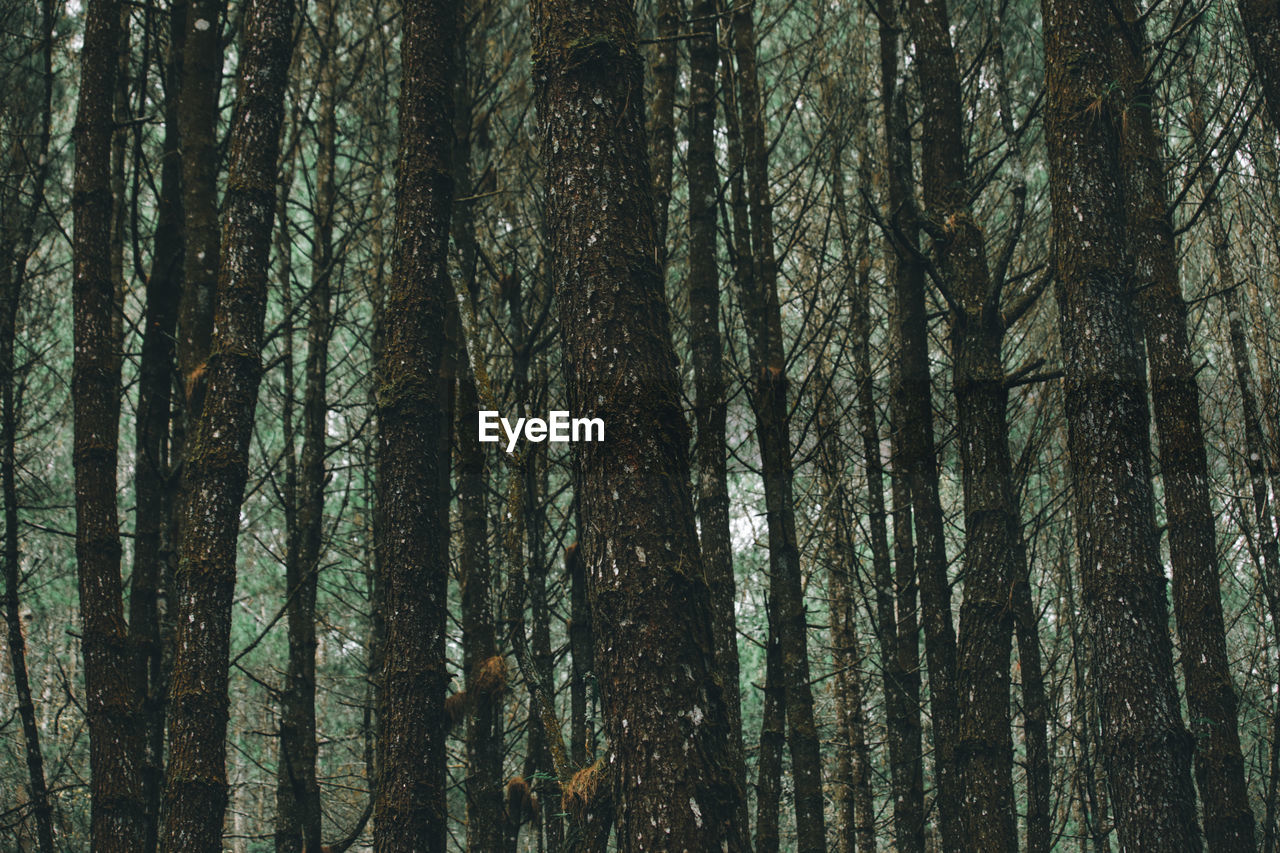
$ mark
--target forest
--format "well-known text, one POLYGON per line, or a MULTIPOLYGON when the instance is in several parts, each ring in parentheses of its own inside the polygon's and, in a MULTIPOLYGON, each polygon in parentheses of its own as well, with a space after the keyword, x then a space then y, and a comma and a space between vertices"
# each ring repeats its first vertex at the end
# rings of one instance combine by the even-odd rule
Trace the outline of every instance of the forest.
POLYGON ((0 491, 4 629, 0 659, 0 850, 18 853, 593 853, 1049 853, 1280 852, 1280 4, 1271 0, 0 0, 0 491))

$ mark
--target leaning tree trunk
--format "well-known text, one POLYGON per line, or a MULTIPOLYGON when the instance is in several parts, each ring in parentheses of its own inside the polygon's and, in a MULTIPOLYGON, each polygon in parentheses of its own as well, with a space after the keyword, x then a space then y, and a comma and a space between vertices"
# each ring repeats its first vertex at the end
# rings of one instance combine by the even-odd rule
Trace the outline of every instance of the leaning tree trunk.
POLYGON ((182 513, 174 660, 170 691, 169 759, 165 775, 166 805, 161 830, 161 849, 169 853, 219 851, 226 800, 225 733, 228 716, 229 646, 240 512, 248 471, 248 453, 262 368, 261 353, 283 100, 292 49, 293 4, 288 0, 252 0, 246 10, 238 73, 237 109, 229 144, 229 174, 218 279, 217 328, 206 373, 208 391, 186 454, 186 482, 182 513))
POLYGON ((1173 668, 1164 577, 1154 536, 1147 393, 1141 350, 1132 323, 1132 265, 1127 244, 1120 152, 1123 106, 1113 85, 1120 75, 1109 46, 1110 7, 1097 0, 1044 0, 1047 79, 1046 133, 1050 165, 1054 267, 1064 361, 1069 457, 1084 614, 1090 641, 1090 672, 1099 710, 1102 733, 1101 749, 1121 847, 1127 850, 1198 850, 1201 842, 1190 775, 1192 743, 1182 721, 1173 668))
POLYGON ((119 310, 112 273, 112 197, 110 173, 114 120, 112 109, 118 65, 117 51, 120 34, 120 4, 114 0, 95 0, 88 5, 82 56, 80 99, 76 118, 73 202, 74 316, 75 351, 73 377, 76 550, 85 670, 85 708, 90 738, 91 837, 95 851, 142 850, 147 833, 143 786, 143 742, 137 721, 140 703, 132 677, 133 653, 123 612, 116 478, 121 384, 121 341, 117 335, 119 310))
POLYGON ((457 13, 453 0, 413 0, 403 7, 402 72, 396 214, 397 248, 382 321, 383 339, 378 364, 379 472, 383 611, 387 620, 378 708, 378 776, 375 784, 374 845, 382 853, 410 850, 444 851, 446 839, 444 699, 448 681, 444 644, 447 619, 448 532, 440 505, 440 470, 448 465, 448 450, 439 444, 447 404, 440 379, 445 342, 445 312, 452 290, 446 269, 453 187, 452 171, 454 47, 457 13))
POLYGON ((1149 360, 1151 390, 1168 527, 1174 601, 1188 708, 1195 740, 1194 771, 1202 804, 1205 839, 1213 851, 1253 851, 1256 847, 1237 724, 1237 702, 1231 679, 1219 584, 1215 525, 1198 389, 1187 327, 1187 311, 1181 292, 1173 224, 1169 212, 1162 148, 1151 107, 1155 93, 1147 75, 1146 32, 1134 3, 1121 4, 1125 28, 1113 24, 1111 34, 1126 99, 1126 120, 1122 127, 1122 149, 1129 231, 1136 273, 1133 287, 1149 360))
POLYGON ((745 851, 750 848, 737 821, 743 794, 729 762, 726 687, 717 676, 710 598, 697 542, 689 477, 688 429, 683 418, 656 241, 653 200, 642 113, 643 64, 637 49, 635 10, 623 0, 540 0, 533 5, 533 58, 548 188, 546 219, 573 409, 605 420, 607 442, 574 445, 594 634, 612 794, 618 806, 616 834, 621 852, 668 849, 745 851))

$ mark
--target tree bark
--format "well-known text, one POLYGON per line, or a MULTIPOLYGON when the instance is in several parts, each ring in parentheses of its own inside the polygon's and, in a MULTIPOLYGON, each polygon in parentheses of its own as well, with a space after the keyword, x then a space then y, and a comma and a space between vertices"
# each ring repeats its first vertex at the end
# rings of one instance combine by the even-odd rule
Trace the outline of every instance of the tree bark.
POLYGON ((1122 126, 1121 159, 1124 168, 1128 225, 1135 266, 1133 289, 1146 345, 1172 566, 1173 596, 1187 701, 1195 747, 1194 770, 1201 801, 1205 839, 1213 851, 1253 851, 1256 847, 1237 724, 1237 704, 1229 667, 1218 574, 1215 526, 1199 396, 1183 298, 1159 136, 1153 112, 1155 93, 1147 75, 1148 51, 1143 23, 1133 2, 1119 5, 1125 20, 1111 27, 1112 44, 1125 92, 1126 120, 1122 126))
POLYGON ((657 248, 653 201, 642 114, 643 66, 636 44, 636 20, 631 4, 619 1, 541 0, 533 5, 533 61, 547 175, 547 228, 573 411, 605 420, 608 441, 574 444, 594 633, 613 800, 618 806, 616 834, 621 852, 667 849, 744 851, 749 847, 737 820, 742 794, 728 760, 728 715, 723 684, 717 675, 710 600, 695 531, 688 456, 688 429, 682 414, 657 248))
POLYGON ((1201 841, 1190 774, 1192 744, 1182 721, 1174 677, 1165 588, 1154 536, 1147 396, 1141 349, 1131 321, 1134 268, 1126 241, 1126 217, 1120 155, 1122 106, 1113 87, 1121 75, 1110 52, 1109 8, 1095 0, 1044 0, 1047 79, 1046 133, 1050 166, 1053 239, 1052 256, 1064 359, 1069 458, 1084 613, 1090 642, 1090 673, 1100 713, 1102 755, 1122 849, 1199 849, 1201 841))
POLYGON ((798 853, 817 853, 826 849, 820 744, 814 716, 807 642, 807 622, 795 519, 794 478, 788 411, 788 392, 777 279, 763 111, 756 60, 756 41, 752 6, 735 6, 731 20, 736 88, 751 227, 751 258, 738 257, 738 264, 752 263, 751 275, 740 280, 747 285, 742 294, 753 385, 751 394, 764 479, 770 564, 769 599, 782 656, 780 675, 784 698, 788 747, 792 760, 798 853))
POLYGON ((88 5, 82 55, 80 96, 75 125, 74 226, 74 349, 73 378, 76 551, 85 671, 85 708, 90 737, 91 838, 95 851, 138 850, 144 846, 146 834, 141 730, 136 721, 140 703, 132 677, 133 653, 123 612, 120 541, 116 502, 116 476, 121 384, 121 342, 117 335, 119 310, 112 268, 112 230, 111 149, 114 126, 113 109, 121 27, 120 4, 114 0, 96 0, 88 5))
MULTIPOLYGON (((736 779, 746 780, 739 686, 740 673, 735 613, 736 591, 730 530, 726 434, 727 408, 720 323, 717 206, 719 184, 714 136, 716 113, 716 78, 718 59, 714 0, 696 0, 690 8, 696 30, 690 34, 690 102, 687 127, 688 229, 688 289, 691 327, 690 342, 695 387, 693 404, 696 433, 694 461, 696 500, 702 557, 712 596, 712 614, 717 670, 724 684, 729 724, 730 759, 736 779)), ((737 820, 747 826, 746 800, 737 820)))
POLYGON ((293 5, 289 0, 253 0, 246 9, 238 73, 237 110, 231 131, 229 173, 217 290, 217 328, 207 369, 208 389, 186 456, 186 482, 182 513, 174 662, 170 691, 169 761, 165 773, 166 802, 161 831, 161 849, 169 853, 213 853, 219 850, 226 800, 225 733, 228 716, 228 659, 240 510, 244 494, 253 417, 262 370, 261 351, 284 92, 292 50, 293 5))
POLYGON ((1275 0, 1237 0, 1238 8, 1255 69, 1259 79, 1271 124, 1271 139, 1275 140, 1275 134, 1280 128, 1280 4, 1275 0))
POLYGON ((438 440, 447 405, 440 379, 445 339, 445 310, 453 289, 447 275, 447 252, 453 196, 453 126, 454 42, 458 10, 452 0, 414 0, 404 7, 401 52, 400 140, 396 194, 397 250, 383 318, 383 344, 378 364, 379 471, 382 572, 386 636, 378 718, 379 757, 374 810, 374 847, 379 852, 444 851, 446 841, 444 700, 448 682, 445 653, 448 530, 440 504, 440 471, 449 461, 438 440))
POLYGON ((187 3, 179 0, 169 9, 169 49, 165 67, 165 133, 162 152, 161 181, 151 270, 147 280, 135 437, 135 479, 136 509, 134 555, 129 614, 130 631, 136 647, 135 689, 142 700, 142 721, 146 764, 143 771, 147 820, 147 851, 156 850, 162 788, 166 681, 160 605, 166 582, 172 579, 172 534, 176 507, 167 499, 173 474, 170 465, 170 425, 175 351, 174 340, 182 281, 183 259, 182 158, 178 117, 187 3))
MULTIPOLYGON (((920 699, 919 632, 912 504, 903 448, 907 399, 902 373, 905 362, 900 358, 892 361, 890 384, 894 572, 890 575, 887 554, 875 564, 882 653, 885 657, 885 681, 894 799, 894 841, 902 853, 922 853, 925 847, 925 819, 920 699)), ((918 227, 909 211, 911 146, 904 95, 900 90, 900 30, 895 2, 881 2, 879 10, 879 39, 881 102, 886 150, 887 215, 893 223, 893 233, 887 236, 887 265, 895 299, 900 291, 923 287, 923 271, 919 262, 918 227)), ((855 300, 855 322, 865 323, 865 335, 855 334, 862 384, 858 392, 864 456, 868 458, 869 489, 874 488, 880 453, 870 366, 870 290, 855 300)), ((891 336, 901 349, 901 328, 896 318, 891 321, 891 336)), ((877 537, 874 529, 876 494, 871 495, 874 548, 877 537)), ((883 513, 883 491, 878 492, 883 513)))
POLYGON ((308 311, 306 374, 303 407, 303 439, 297 488, 285 497, 295 505, 296 523, 286 556, 286 610, 288 657, 284 688, 281 694, 277 770, 277 820, 275 840, 276 853, 320 853, 322 820, 320 792, 317 778, 316 661, 317 641, 315 623, 319 574, 323 552, 329 344, 331 333, 331 277, 334 264, 333 240, 336 194, 335 176, 337 72, 334 53, 338 37, 334 0, 321 0, 317 4, 318 66, 319 70, 313 213, 315 228, 312 239, 311 284, 307 299, 308 311))

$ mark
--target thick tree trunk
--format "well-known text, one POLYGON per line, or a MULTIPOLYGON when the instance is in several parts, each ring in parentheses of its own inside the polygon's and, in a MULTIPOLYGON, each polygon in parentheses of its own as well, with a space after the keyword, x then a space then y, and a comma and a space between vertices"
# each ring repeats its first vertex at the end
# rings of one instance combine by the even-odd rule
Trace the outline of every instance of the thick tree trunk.
POLYGON ((723 684, 717 676, 710 599, 697 542, 689 481, 688 430, 682 414, 656 242, 654 211, 642 115, 642 63, 637 50, 635 11, 622 1, 542 0, 533 4, 533 56, 548 186, 547 221, 553 280, 556 284, 572 410, 604 419, 608 442, 575 444, 593 625, 614 802, 618 804, 616 835, 621 852, 663 849, 744 851, 750 848, 737 821, 742 794, 728 759, 729 723, 723 684))
POLYGON ((438 443, 446 408, 440 376, 445 340, 445 313, 452 289, 447 273, 447 252, 453 196, 453 123, 454 43, 458 8, 452 0, 413 0, 403 8, 402 67, 396 218, 398 244, 382 322, 384 337, 378 363, 379 472, 383 609, 387 629, 378 706, 378 776, 375 784, 374 845, 379 853, 444 850, 446 841, 444 700, 448 682, 445 653, 448 531, 440 503, 441 466, 448 466, 448 450, 438 443))
POLYGON ((1122 848, 1198 850, 1201 842, 1190 772, 1192 744, 1181 718, 1173 668, 1164 579, 1154 536, 1147 393, 1140 346, 1132 324, 1132 263, 1126 243, 1126 217, 1120 158, 1122 107, 1113 88, 1120 75, 1109 47, 1109 8, 1096 0, 1045 0, 1047 86, 1046 131, 1050 165, 1054 269, 1064 360, 1069 457, 1084 614, 1090 642, 1090 676, 1098 701, 1102 734, 1101 749, 1122 848))
POLYGON ((1187 700, 1195 746, 1194 770, 1202 805, 1205 838, 1212 851, 1253 851, 1256 847, 1237 724, 1237 705, 1230 672, 1218 576, 1216 534, 1198 389, 1187 327, 1186 307, 1181 294, 1177 257, 1159 138, 1152 109, 1155 94, 1148 78, 1145 29, 1132 2, 1120 4, 1125 20, 1111 28, 1113 48, 1125 88, 1126 114, 1121 140, 1129 231, 1136 275, 1132 287, 1146 345, 1172 566, 1173 596, 1187 700))
POLYGON ((1262 93, 1267 105, 1273 135, 1280 130, 1280 4, 1275 0, 1237 0, 1238 9, 1253 60, 1254 68, 1261 83, 1262 93))
POLYGON ((275 846, 278 853, 320 853, 322 816, 316 765, 318 751, 316 709, 316 603, 323 546, 329 343, 331 332, 331 276, 334 263, 333 244, 336 192, 335 180, 337 83, 334 52, 338 35, 334 0, 319 0, 317 14, 320 74, 316 126, 317 145, 312 209, 315 223, 311 256, 311 286, 308 296, 307 346, 300 469, 296 489, 285 496, 295 507, 296 523, 286 556, 286 609, 288 661, 281 698, 277 768, 277 818, 275 846))
MULTIPOLYGON (((798 853, 817 853, 826 849, 820 744, 814 716, 807 642, 807 625, 795 518, 794 481, 781 317, 777 288, 777 266, 773 242, 772 205, 768 183, 768 156, 756 56, 756 41, 752 6, 737 6, 732 16, 733 55, 737 65, 735 79, 751 225, 751 274, 742 297, 753 378, 752 398, 763 471, 770 561, 769 603, 782 654, 781 683, 784 693, 787 738, 792 767, 798 853)), ((738 257, 739 265, 749 260, 738 257)))
POLYGON ((253 0, 246 9, 238 73, 237 110, 231 131, 229 175, 217 291, 218 328, 207 369, 208 392, 186 455, 186 482, 182 513, 174 662, 170 691, 169 759, 165 775, 166 804, 161 831, 161 849, 169 853, 212 853, 220 849, 226 797, 225 733, 228 716, 228 660, 237 541, 255 407, 262 370, 261 351, 283 101, 292 49, 293 6, 290 0, 253 0))
POLYGON ((172 533, 176 506, 167 499, 171 481, 169 431, 175 357, 174 340, 182 282, 184 240, 181 183, 182 166, 177 107, 182 74, 182 48, 185 35, 186 2, 179 0, 169 10, 169 47, 165 77, 165 130, 161 168, 161 182, 151 270, 147 282, 135 436, 136 472, 135 476, 136 510, 133 575, 131 581, 129 623, 136 650, 135 689, 142 700, 142 721, 146 764, 143 771, 148 829, 146 850, 153 852, 157 843, 163 764, 166 677, 163 649, 160 604, 166 581, 172 579, 172 533))
POLYGON ((145 845, 146 820, 143 790, 143 742, 137 720, 140 703, 132 677, 133 653, 123 612, 120 541, 116 502, 116 476, 121 384, 121 342, 117 335, 119 310, 112 271, 112 198, 110 170, 114 120, 112 109, 118 66, 121 6, 114 0, 96 0, 88 6, 82 55, 80 96, 75 128, 74 223, 74 352, 73 377, 76 550, 85 670, 85 709, 90 737, 91 840, 95 851, 138 851, 145 845))

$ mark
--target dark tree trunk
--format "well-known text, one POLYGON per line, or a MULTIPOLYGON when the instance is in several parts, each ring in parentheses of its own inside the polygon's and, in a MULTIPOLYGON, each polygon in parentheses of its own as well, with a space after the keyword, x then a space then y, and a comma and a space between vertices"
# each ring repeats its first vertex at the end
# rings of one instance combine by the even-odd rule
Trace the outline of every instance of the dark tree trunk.
POLYGON ((1280 128, 1280 4, 1275 0, 1237 0, 1238 9, 1270 118, 1272 138, 1280 128))
POLYGON ((817 853, 826 849, 820 744, 814 716, 807 642, 807 626, 795 517, 794 482, 788 409, 788 390, 778 293, 764 120, 757 65, 753 7, 745 5, 734 8, 731 22, 737 99, 751 224, 751 258, 738 257, 737 264, 752 263, 751 275, 740 280, 747 285, 742 294, 753 383, 751 393, 763 470, 770 560, 769 597, 773 626, 781 646, 782 666, 778 673, 784 693, 787 740, 791 758, 799 853, 817 853))
MULTIPOLYGON (((456 404, 456 474, 461 532, 459 557, 463 642, 463 673, 469 711, 465 728, 467 816, 467 849, 476 853, 501 853, 504 819, 502 795, 503 749, 503 699, 506 687, 505 666, 498 654, 494 612, 493 573, 489 548, 487 477, 485 452, 479 440, 477 413, 482 407, 477 388, 477 374, 484 376, 483 365, 472 364, 472 353, 464 345, 459 352, 458 389, 456 404)), ((477 34, 463 27, 473 3, 459 3, 459 26, 455 54, 457 76, 454 122, 455 134, 455 198, 472 196, 472 129, 476 80, 467 64, 467 53, 477 34)), ((472 317, 478 312, 477 250, 471 201, 456 202, 451 227, 461 261, 461 278, 472 317)))
POLYGON ((1154 536, 1147 393, 1140 346, 1132 324, 1133 267, 1128 250, 1120 152, 1123 107, 1112 87, 1120 74, 1109 48, 1110 8, 1094 0, 1044 0, 1047 84, 1046 133, 1050 165, 1054 269, 1064 361, 1069 460, 1086 632, 1090 639, 1090 675, 1100 711, 1102 755, 1122 849, 1198 850, 1201 842, 1190 775, 1192 742, 1182 722, 1173 669, 1164 577, 1154 536))
POLYGON ((118 336, 118 309, 112 266, 112 229, 111 150, 114 122, 112 109, 118 66, 121 8, 115 0, 96 0, 88 5, 82 55, 80 95, 75 127, 74 224, 74 324, 75 352, 72 382, 76 508, 76 550, 85 670, 85 709, 90 737, 91 840, 95 851, 140 851, 146 838, 141 728, 137 724, 140 701, 133 687, 133 653, 123 612, 120 541, 116 502, 116 477, 121 385, 121 342, 118 336))
MULTIPOLYGON (((1018 504, 1013 482, 1007 415, 1008 395, 1001 358, 1005 324, 1001 309, 1002 279, 993 279, 987 262, 984 231, 971 213, 968 158, 959 70, 951 41, 949 16, 945 0, 910 4, 924 111, 923 168, 925 204, 950 310, 950 330, 965 509, 964 594, 961 606, 954 699, 964 695, 953 745, 961 797, 963 837, 947 839, 944 807, 944 847, 1013 853, 1017 848, 1017 817, 1013 790, 1009 662, 1014 619, 1010 590, 1026 574, 1018 504)), ((1013 238, 1020 224, 1020 207, 1015 211, 1013 238)), ((1026 195, 1019 185, 1015 205, 1026 195)), ((940 776, 940 797, 947 795, 940 776)))
MULTIPOLYGON (((956 645, 952 613, 932 416, 932 399, 923 267, 914 260, 918 230, 911 187, 911 144, 904 106, 886 101, 886 140, 888 147, 888 215, 898 260, 894 274, 895 334, 900 348, 893 391, 896 423, 895 473, 903 478, 909 490, 915 530, 915 567, 920 594, 928 669, 938 807, 944 848, 953 849, 960 839, 961 795, 954 751, 958 713, 955 695, 956 645)), ((887 75, 886 59, 882 52, 882 74, 887 75)), ((882 43, 895 34, 882 31, 882 43)))
POLYGON ((217 289, 217 328, 207 369, 208 391, 186 454, 186 481, 182 512, 174 661, 170 690, 169 760, 165 772, 165 813, 162 820, 161 847, 166 853, 219 851, 226 800, 225 733, 228 716, 228 660, 237 541, 255 407, 262 370, 261 353, 283 100, 292 49, 293 6, 290 0, 253 0, 246 9, 238 73, 237 109, 230 136, 230 166, 217 289))
POLYGON ((446 841, 444 700, 448 682, 445 654, 448 531, 440 503, 441 466, 448 466, 448 450, 438 443, 447 404, 440 379, 445 339, 445 312, 452 290, 446 267, 453 189, 454 42, 458 9, 451 0, 414 0, 403 8, 402 72, 396 214, 397 248, 383 316, 383 341, 378 364, 379 472, 383 609, 387 629, 378 706, 378 775, 375 788, 374 843, 380 853, 404 851, 444 851, 446 841))
POLYGON ((161 182, 151 270, 147 282, 136 423, 136 510, 133 575, 131 581, 129 623, 136 650, 135 689, 141 698, 145 764, 143 775, 147 821, 147 851, 153 851, 157 843, 163 764, 166 676, 163 648, 160 601, 172 572, 174 502, 167 500, 171 486, 169 429, 175 358, 174 339, 182 283, 183 247, 180 132, 177 111, 182 72, 182 48, 185 35, 186 3, 179 0, 169 10, 169 47, 165 77, 165 134, 162 152, 161 182))
MULTIPOLYGON (((910 489, 904 465, 902 428, 906 402, 902 375, 903 359, 894 359, 891 369, 891 420, 894 574, 889 573, 887 550, 875 565, 887 710, 894 809, 894 841, 902 853, 923 853, 925 838, 917 589, 910 489)), ((895 2, 880 3, 879 41, 881 102, 887 151, 888 214, 894 223, 894 233, 889 236, 888 271, 895 295, 903 288, 923 288, 923 272, 918 259, 918 227, 906 206, 909 202, 911 147, 904 96, 900 91, 900 32, 895 2)), ((864 324, 865 334, 854 333, 861 380, 859 391, 859 413, 871 495, 873 548, 879 535, 874 529, 877 494, 881 513, 880 528, 884 528, 882 487, 877 489, 874 474, 879 471, 880 443, 876 421, 869 346, 870 324, 870 289, 855 300, 855 321, 864 324)), ((895 319, 891 338, 900 345, 900 328, 895 319)))
POLYGON ((178 365, 185 393, 183 434, 192 435, 200 413, 200 405, 205 393, 220 262, 217 177, 220 159, 217 135, 223 60, 221 23, 225 0, 189 0, 186 16, 181 85, 178 90, 178 117, 182 156, 182 205, 184 220, 184 258, 177 347, 178 365))
POLYGON ((636 19, 631 4, 619 1, 541 0, 533 4, 533 57, 548 187, 547 215, 548 241, 563 334, 572 410, 605 420, 608 442, 575 444, 585 555, 608 753, 620 851, 671 849, 744 851, 750 848, 737 821, 742 795, 728 758, 729 722, 723 683, 717 676, 710 599, 697 542, 689 477, 688 430, 682 415, 661 272, 657 262, 653 199, 642 117, 643 67, 636 45, 636 19))
POLYGON ((778 853, 780 846, 780 806, 782 791, 782 768, 785 743, 785 693, 781 671, 783 667, 781 642, 770 611, 766 642, 766 669, 763 690, 763 703, 757 762, 755 843, 756 853, 778 853))
POLYGON ((24 757, 27 769, 27 792, 35 825, 36 849, 41 853, 54 853, 53 811, 44 768, 44 757, 26 661, 26 646, 20 595, 22 574, 18 482, 17 438, 20 424, 21 371, 15 356, 19 313, 22 305, 27 266, 49 171, 48 152, 52 129, 54 77, 53 73, 55 6, 52 0, 40 2, 39 46, 34 54, 40 76, 40 110, 30 117, 32 134, 38 142, 28 151, 14 145, 15 160, 6 160, 5 169, 16 178, 15 193, 5 192, 0 204, 5 210, 0 226, 0 499, 3 503, 4 535, 3 541, 4 615, 6 626, 6 644, 23 736, 24 757), (29 193, 27 205, 20 201, 23 192, 29 193))
POLYGON ((312 245, 302 430, 303 436, 298 483, 285 497, 293 503, 296 519, 285 560, 288 663, 281 695, 277 765, 277 817, 275 847, 278 853, 320 853, 322 816, 316 765, 318 751, 316 722, 316 602, 323 547, 328 367, 331 330, 331 275, 334 264, 333 241, 336 193, 334 170, 336 134, 335 105, 337 84, 334 51, 338 36, 334 0, 319 0, 317 11, 318 64, 320 71, 316 133, 317 145, 312 209, 315 223, 312 245))
POLYGON ((684 15, 683 3, 679 0, 657 0, 655 57, 652 68, 654 92, 649 124, 650 157, 655 207, 655 231, 661 267, 665 273, 669 209, 672 192, 673 166, 676 134, 675 125, 675 101, 679 61, 679 32, 684 15))
POLYGON ((861 675, 863 661, 857 627, 857 610, 852 591, 858 561, 852 525, 852 507, 843 471, 844 448, 835 409, 830 374, 819 356, 816 408, 820 474, 822 483, 822 504, 826 517, 824 527, 830 623, 834 673, 833 689, 837 723, 837 805, 836 850, 840 853, 876 853, 874 795, 871 783, 871 765, 861 675))
POLYGON ((1126 119, 1122 126, 1121 159, 1125 172, 1126 208, 1135 269, 1133 288, 1149 360, 1150 380, 1172 566, 1173 596, 1187 700, 1195 746, 1194 770, 1202 804, 1205 838, 1212 851, 1253 851, 1256 847, 1237 725, 1237 705, 1229 667, 1217 566, 1217 548, 1199 396, 1179 278, 1177 255, 1159 138, 1153 113, 1154 91, 1148 78, 1145 28, 1132 2, 1119 6, 1126 19, 1112 26, 1111 37, 1124 88, 1126 119))
MULTIPOLYGON (((730 527, 727 476, 726 416, 727 408, 720 325, 720 272, 718 262, 717 206, 718 182, 715 141, 717 51, 715 0, 696 0, 691 7, 694 29, 689 42, 690 64, 687 165, 689 205, 688 222, 688 285, 691 330, 690 341, 695 388, 694 393, 696 502, 703 562, 712 596, 712 613, 717 671, 724 685, 729 721, 729 750, 735 778, 745 781, 735 606, 736 596, 730 527)), ((737 819, 747 826, 746 800, 737 819)))

